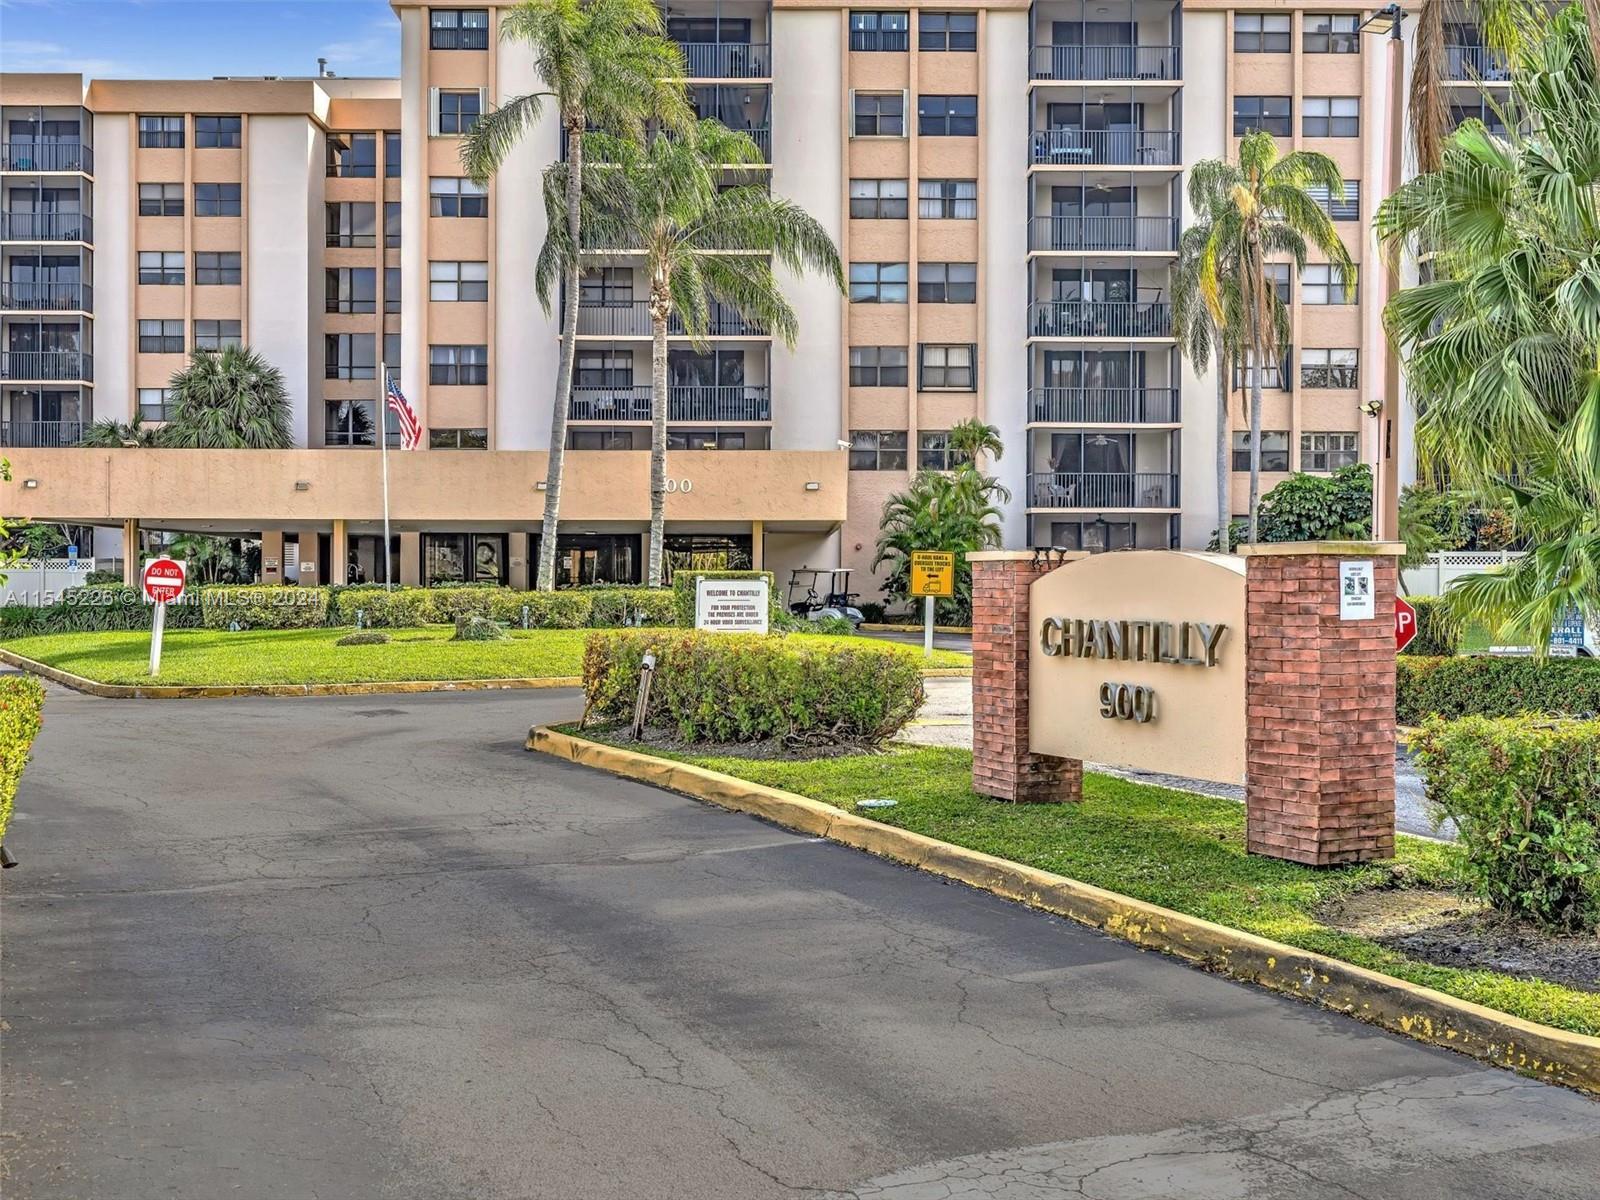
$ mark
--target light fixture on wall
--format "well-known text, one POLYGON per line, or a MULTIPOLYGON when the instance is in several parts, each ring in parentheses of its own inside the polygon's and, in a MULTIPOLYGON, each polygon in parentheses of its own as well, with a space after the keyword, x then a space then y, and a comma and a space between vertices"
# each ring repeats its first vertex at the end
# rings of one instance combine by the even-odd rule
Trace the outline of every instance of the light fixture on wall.
POLYGON ((817 481, 807 481, 804 486, 805 490, 809 492, 821 491, 821 484, 817 481))
POLYGON ((535 490, 542 491, 546 491, 548 486, 547 481, 538 481, 535 485, 535 490))
POLYGON ((1361 406, 1361 411, 1370 417, 1376 417, 1382 412, 1383 406, 1383 400, 1374 398, 1362 402, 1361 406))
POLYGON ((310 490, 312 484, 307 480, 296 480, 294 486, 294 490, 298 492, 305 492, 310 490))
POLYGON ((35 478, 27 478, 23 480, 23 487, 26 489, 36 489, 39 485, 39 481, 35 478))

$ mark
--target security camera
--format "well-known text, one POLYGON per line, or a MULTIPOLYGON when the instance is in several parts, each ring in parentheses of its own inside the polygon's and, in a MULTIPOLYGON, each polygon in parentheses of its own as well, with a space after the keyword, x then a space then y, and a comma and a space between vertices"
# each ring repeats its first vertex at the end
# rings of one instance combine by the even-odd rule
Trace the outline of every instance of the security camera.
POLYGON ((848 450, 852 448, 852 442, 841 439, 836 441, 836 447, 841 450, 848 450))

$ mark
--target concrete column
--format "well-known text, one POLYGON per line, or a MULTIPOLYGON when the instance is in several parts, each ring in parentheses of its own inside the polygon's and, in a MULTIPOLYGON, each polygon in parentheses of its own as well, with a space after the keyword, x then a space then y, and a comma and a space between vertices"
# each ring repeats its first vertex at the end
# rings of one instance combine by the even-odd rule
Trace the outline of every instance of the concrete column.
POLYGON ((522 591, 529 590, 529 581, 531 570, 529 560, 531 540, 530 535, 525 531, 512 531, 509 535, 509 584, 512 589, 522 591))
POLYGON ((122 523, 123 563, 123 582, 125 586, 139 586, 140 558, 138 540, 139 526, 136 518, 127 518, 122 523))
POLYGON ((399 554, 399 581, 402 586, 421 586, 421 553, 420 532, 401 532, 399 536, 400 541, 399 554))
POLYGON ((332 524, 332 534, 330 540, 329 562, 321 565, 324 580, 330 584, 341 585, 348 582, 349 543, 346 519, 334 518, 332 524))
POLYGON ((264 530, 261 535, 261 580, 263 584, 281 585, 285 582, 282 567, 284 538, 282 530, 264 530))
POLYGON ((752 551, 751 570, 764 570, 764 521, 757 520, 751 522, 751 535, 752 551))
POLYGON ((298 562, 298 582, 301 587, 316 587, 326 580, 327 564, 320 561, 319 537, 317 529, 301 528, 298 532, 299 557, 298 562))

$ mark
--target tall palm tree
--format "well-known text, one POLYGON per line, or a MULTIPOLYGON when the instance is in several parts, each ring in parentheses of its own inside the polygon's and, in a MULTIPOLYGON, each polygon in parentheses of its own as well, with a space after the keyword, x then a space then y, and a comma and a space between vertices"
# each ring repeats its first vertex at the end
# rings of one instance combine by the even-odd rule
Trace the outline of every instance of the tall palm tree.
MULTIPOLYGON (((639 139, 651 122, 673 129, 689 122, 691 112, 682 81, 685 74, 681 53, 664 35, 664 21, 653 0, 528 0, 500 16, 502 39, 528 45, 545 90, 519 95, 484 115, 462 141, 461 159, 468 176, 480 183, 486 183, 541 115, 547 100, 557 107, 566 144, 565 241, 580 246, 585 131, 592 126, 639 139)), ((576 254, 565 265, 561 346, 554 394, 537 588, 553 590, 566 435, 575 353, 580 264, 576 254)), ((547 313, 550 309, 548 292, 540 292, 547 313)))
MULTIPOLYGON (((838 251, 822 225, 792 201, 773 197, 763 184, 744 182, 721 188, 722 175, 763 161, 762 151, 749 136, 707 118, 671 136, 655 136, 643 144, 601 133, 587 134, 588 152, 607 167, 595 170, 595 185, 584 191, 589 245, 642 253, 649 292, 647 302, 652 331, 651 525, 647 561, 649 586, 662 582, 668 398, 668 331, 675 317, 696 349, 703 349, 714 320, 729 312, 770 331, 792 349, 798 330, 796 314, 785 298, 773 268, 775 262, 795 274, 814 270, 828 275, 843 294, 844 276, 838 251)), ((569 269, 570 252, 549 241, 539 259, 536 281, 542 290, 559 269, 569 269)))
POLYGON ((282 372, 258 352, 244 345, 229 345, 218 351, 198 349, 191 352, 187 365, 170 377, 171 413, 159 436, 159 444, 170 447, 276 449, 292 447, 287 386, 282 372))
POLYGON ((1221 206, 1211 213, 1205 247, 1198 254, 1197 288, 1209 314, 1227 319, 1225 343, 1245 365, 1249 376, 1250 476, 1248 541, 1256 542, 1259 526, 1262 383, 1267 364, 1278 361, 1286 341, 1281 304, 1267 269, 1268 256, 1286 256, 1302 271, 1312 244, 1341 272, 1347 297, 1355 291, 1354 267, 1329 215, 1309 193, 1312 186, 1326 188, 1332 196, 1342 194, 1343 182, 1337 166, 1328 156, 1307 150, 1282 154, 1271 134, 1256 129, 1242 138, 1237 165, 1221 159, 1202 160, 1191 172, 1191 192, 1221 206))
MULTIPOLYGON (((1538 0, 1422 0, 1416 10, 1412 69, 1407 107, 1410 139, 1418 173, 1438 171, 1450 127, 1448 39, 1450 26, 1471 21, 1476 26, 1486 48, 1514 64, 1536 45, 1545 22, 1544 5, 1538 0)), ((1600 18, 1600 0, 1584 1, 1600 18)))

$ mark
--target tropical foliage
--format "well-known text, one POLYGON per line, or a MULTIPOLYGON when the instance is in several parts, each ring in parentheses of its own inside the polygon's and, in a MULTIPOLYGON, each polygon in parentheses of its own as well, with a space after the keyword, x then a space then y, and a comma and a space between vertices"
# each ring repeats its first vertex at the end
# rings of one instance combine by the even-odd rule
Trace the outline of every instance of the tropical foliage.
POLYGON ((1429 554, 1439 552, 1507 549, 1516 543, 1516 535, 1510 514, 1502 507, 1486 507, 1471 496, 1456 490, 1438 488, 1425 481, 1404 488, 1399 502, 1399 532, 1407 550, 1400 563, 1404 569, 1422 564, 1429 554))
POLYGON ((216 351, 195 349, 186 366, 170 377, 170 419, 160 433, 159 444, 172 447, 274 449, 293 446, 287 388, 282 372, 257 351, 239 344, 216 351))
POLYGON ((93 448, 127 448, 152 447, 160 444, 161 427, 144 425, 142 415, 136 411, 128 422, 120 422, 112 418, 102 418, 94 421, 84 433, 80 445, 93 448))
MULTIPOLYGON (((1368 464, 1358 463, 1335 470, 1331 475, 1296 473, 1270 490, 1260 503, 1258 541, 1275 542, 1364 539, 1371 536, 1372 498, 1372 473, 1368 464)), ((1240 522, 1234 522, 1233 541, 1242 540, 1245 532, 1240 522)), ((1210 549, 1220 549, 1220 537, 1214 534, 1210 549)))

